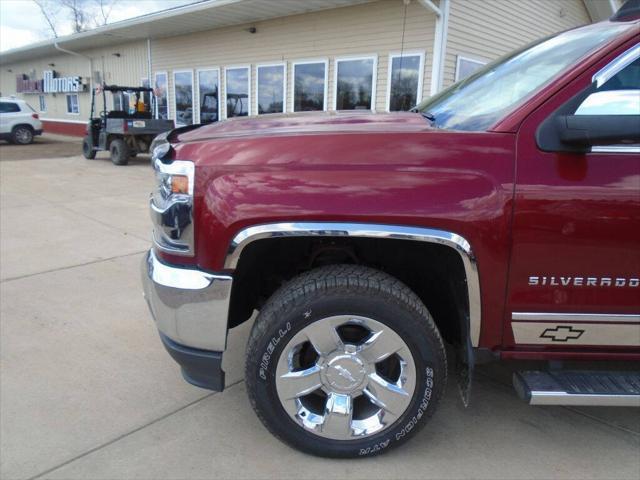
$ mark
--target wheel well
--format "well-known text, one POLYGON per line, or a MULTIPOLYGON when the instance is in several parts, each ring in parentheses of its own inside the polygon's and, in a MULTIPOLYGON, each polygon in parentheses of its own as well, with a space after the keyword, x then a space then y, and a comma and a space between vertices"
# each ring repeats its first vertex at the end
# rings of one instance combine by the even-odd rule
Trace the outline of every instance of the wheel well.
POLYGON ((283 284, 298 274, 320 266, 343 263, 364 265, 381 270, 399 279, 417 294, 429 310, 445 341, 455 345, 462 344, 468 331, 469 311, 466 277, 463 263, 458 253, 448 246, 417 241, 395 239, 314 237, 264 239, 253 242, 244 249, 234 273, 234 284, 231 298, 229 326, 233 327, 247 320, 255 309, 259 310, 266 300, 283 284))
POLYGON ((22 127, 26 127, 33 132, 34 130, 32 125, 28 124, 17 124, 12 127, 12 132, 16 130, 17 128, 22 127))

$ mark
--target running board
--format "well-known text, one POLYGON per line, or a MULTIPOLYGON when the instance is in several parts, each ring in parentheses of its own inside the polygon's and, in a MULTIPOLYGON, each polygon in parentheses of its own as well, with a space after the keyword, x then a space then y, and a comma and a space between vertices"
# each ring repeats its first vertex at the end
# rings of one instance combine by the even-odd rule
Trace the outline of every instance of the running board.
POLYGON ((640 407, 640 372, 624 371, 569 371, 560 370, 548 372, 536 371, 515 372, 513 378, 514 387, 520 398, 532 405, 563 405, 586 406, 607 406, 640 407))

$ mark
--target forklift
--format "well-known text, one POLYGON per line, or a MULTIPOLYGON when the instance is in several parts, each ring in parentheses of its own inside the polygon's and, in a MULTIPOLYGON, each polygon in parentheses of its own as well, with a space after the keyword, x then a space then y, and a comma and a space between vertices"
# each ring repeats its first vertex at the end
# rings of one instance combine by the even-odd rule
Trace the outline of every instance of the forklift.
POLYGON ((113 85, 99 85, 92 90, 91 113, 82 147, 83 156, 88 159, 94 159, 98 151, 109 151, 112 162, 116 165, 127 165, 130 158, 134 157, 139 153, 148 153, 152 141, 158 134, 174 129, 174 120, 157 119, 153 118, 154 100, 153 90, 148 87, 128 87, 113 85), (107 111, 107 92, 111 93, 114 99, 114 108, 107 111), (102 96, 103 109, 95 117, 97 96, 102 96))

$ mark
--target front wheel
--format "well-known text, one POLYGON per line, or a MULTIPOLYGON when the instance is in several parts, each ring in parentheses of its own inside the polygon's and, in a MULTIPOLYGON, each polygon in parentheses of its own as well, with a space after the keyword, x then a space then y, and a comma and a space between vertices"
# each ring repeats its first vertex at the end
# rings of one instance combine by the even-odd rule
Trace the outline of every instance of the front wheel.
POLYGON ((95 159, 96 155, 96 152, 93 147, 93 142, 90 136, 85 136, 83 140, 82 146, 82 150, 83 156, 87 159, 95 159))
POLYGON ((301 275, 284 286, 269 299, 257 319, 248 342, 245 378, 250 400, 260 419, 273 434, 290 445, 311 454, 332 457, 353 457, 377 454, 403 443, 420 429, 435 410, 445 387, 447 372, 445 351, 439 332, 422 302, 408 287, 385 273, 361 266, 337 265, 317 269, 301 275))

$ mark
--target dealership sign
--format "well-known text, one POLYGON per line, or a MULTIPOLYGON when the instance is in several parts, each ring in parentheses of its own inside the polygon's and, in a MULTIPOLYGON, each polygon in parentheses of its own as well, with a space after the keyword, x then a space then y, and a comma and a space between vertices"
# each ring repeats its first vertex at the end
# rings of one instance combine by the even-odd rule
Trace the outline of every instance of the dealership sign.
POLYGON ((26 74, 18 75, 16 79, 17 83, 16 87, 18 93, 72 93, 85 91, 85 86, 82 81, 82 77, 78 76, 58 77, 55 71, 43 71, 43 79, 37 80, 31 80, 26 74))

